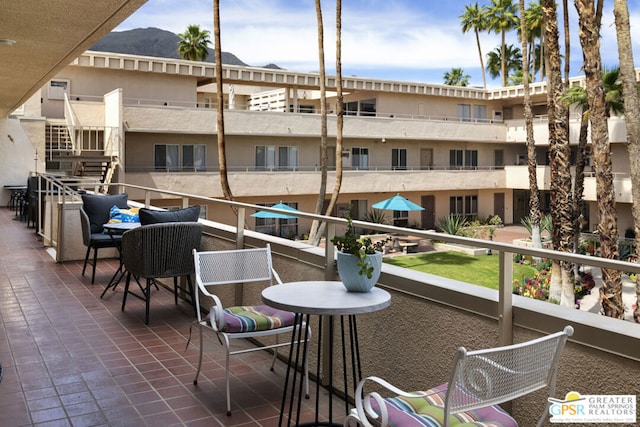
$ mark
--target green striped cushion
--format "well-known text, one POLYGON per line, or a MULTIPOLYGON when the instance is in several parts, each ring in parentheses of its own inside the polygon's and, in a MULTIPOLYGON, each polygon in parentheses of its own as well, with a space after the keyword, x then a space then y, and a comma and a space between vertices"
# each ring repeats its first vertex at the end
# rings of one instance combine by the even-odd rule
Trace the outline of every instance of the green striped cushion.
POLYGON ((239 306, 226 308, 224 311, 224 325, 222 330, 225 332, 234 333, 250 332, 270 330, 293 325, 295 317, 294 313, 280 310, 264 305, 256 306, 239 306))
MULTIPOLYGON (((444 425, 444 399, 447 385, 443 384, 426 392, 430 396, 415 398, 410 398, 399 396, 385 399, 389 415, 389 425, 393 427, 408 427, 412 426, 435 427, 444 425)), ((517 427, 517 422, 497 405, 487 407, 451 415, 449 421, 451 427, 517 427)), ((373 400, 372 407, 377 408, 373 400)))

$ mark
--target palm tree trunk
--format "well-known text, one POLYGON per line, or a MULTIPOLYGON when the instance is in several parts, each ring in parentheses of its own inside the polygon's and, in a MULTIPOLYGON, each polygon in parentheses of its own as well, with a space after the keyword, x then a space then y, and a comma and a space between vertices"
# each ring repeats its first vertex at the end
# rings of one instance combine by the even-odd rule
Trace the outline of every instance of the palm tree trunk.
MULTIPOLYGON (((321 178, 319 192, 314 213, 318 214, 322 214, 326 192, 327 178, 327 121, 326 98, 326 76, 325 71, 324 48, 323 20, 320 0, 315 0, 317 23, 318 40, 320 87, 320 102, 321 124, 320 147, 320 164, 321 178)), ((322 236, 318 233, 319 225, 319 221, 315 220, 312 223, 309 238, 310 244, 318 245, 322 236)))
POLYGON ((533 124, 533 118, 532 107, 529 84, 529 59, 527 42, 528 38, 525 17, 525 0, 520 0, 520 19, 522 50, 523 65, 522 63, 523 74, 524 96, 524 112, 526 132, 529 186, 530 190, 529 207, 529 216, 531 227, 533 248, 541 248, 540 221, 539 192, 537 182, 536 157, 533 124))
POLYGON ((546 50, 545 46, 546 40, 544 36, 544 31, 541 31, 540 40, 540 54, 539 75, 540 75, 539 80, 541 83, 544 79, 545 68, 546 56, 546 50))
MULTIPOLYGON (((586 161, 588 147, 587 143, 588 129, 588 121, 583 113, 581 117, 579 137, 575 170, 573 197, 574 203, 574 252, 577 252, 580 241, 580 236, 582 225, 582 214, 584 205, 583 198, 586 161)), ((574 270, 577 275, 577 268, 574 270)))
POLYGON ((565 84, 568 88, 570 73, 570 40, 569 23, 568 0, 563 0, 563 14, 564 36, 565 51, 564 64, 564 74, 565 84))
POLYGON ((483 88, 486 89, 486 75, 484 66, 484 62, 482 52, 479 35, 479 31, 478 28, 474 28, 475 32, 476 40, 479 56, 481 66, 481 70, 483 83, 483 88))
MULTIPOLYGON (((554 249, 564 252, 573 252, 573 208, 571 188, 570 161, 570 151, 568 141, 568 108, 565 103, 558 101, 564 92, 564 87, 560 70, 560 57, 558 24, 555 0, 541 0, 545 21, 545 35, 548 60, 546 66, 547 71, 549 128, 549 138, 551 162, 551 174, 550 183, 552 222, 552 237, 554 249)), ((552 272, 560 275, 561 282, 560 297, 559 301, 562 306, 575 307, 573 272, 573 267, 571 263, 560 261, 560 272, 552 272)), ((550 299, 552 294, 557 298, 558 290, 550 291, 550 299)))
MULTIPOLYGON (((600 27, 596 25, 596 15, 592 0, 575 0, 575 4, 579 17, 579 35, 584 57, 584 69, 586 80, 586 88, 590 112, 591 134, 596 180, 596 191, 598 195, 598 204, 599 218, 598 229, 601 245, 601 257, 611 259, 617 259, 619 255, 618 250, 618 233, 610 149, 601 65, 599 36, 600 32, 600 27)), ((602 268, 603 285, 600 289, 603 313, 608 316, 621 319, 624 315, 624 307, 622 301, 621 271, 602 268)))
POLYGON ((502 83, 502 87, 506 87, 507 81, 506 58, 506 51, 505 32, 506 31, 502 30, 501 41, 501 67, 502 83))
MULTIPOLYGON (((632 190, 632 212, 634 220, 635 244, 636 255, 640 254, 640 96, 638 95, 630 30, 629 13, 626 0, 614 0, 614 12, 617 36, 620 67, 620 78, 622 82, 625 107, 625 117, 627 132, 627 147, 629 155, 632 190)), ((636 275, 636 305, 632 316, 636 322, 640 322, 640 275, 636 275)))
MULTIPOLYGON (((219 164, 219 173, 221 186, 224 195, 227 200, 234 200, 229 184, 227 171, 226 152, 225 134, 224 127, 224 104, 223 81, 221 45, 220 31, 219 0, 214 0, 214 45, 217 100, 217 141, 219 164)), ((233 207, 233 209, 237 216, 237 208, 233 207)))
MULTIPOLYGON (((336 0, 336 103, 336 122, 337 126, 336 133, 336 168, 334 188, 332 195, 326 210, 325 214, 329 216, 337 202, 340 192, 343 174, 342 156, 343 132, 343 95, 342 84, 341 61, 341 0, 336 0)), ((317 235, 323 235, 326 225, 324 221, 319 227, 317 235)))

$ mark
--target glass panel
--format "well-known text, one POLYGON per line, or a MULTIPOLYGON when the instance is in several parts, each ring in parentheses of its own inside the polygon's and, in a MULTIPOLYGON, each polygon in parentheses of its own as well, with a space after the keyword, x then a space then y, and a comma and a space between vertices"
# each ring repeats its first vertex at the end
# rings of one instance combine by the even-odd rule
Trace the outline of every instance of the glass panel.
POLYGON ((458 118, 462 121, 470 121, 470 104, 458 104, 458 118))
POLYGON ((206 171, 206 145, 202 144, 203 145, 194 145, 194 164, 195 170, 200 171, 206 171))
POLYGON ((183 145, 182 148, 182 161, 183 169, 188 170, 193 170, 194 162, 194 146, 192 145, 183 145))
POLYGON ((485 105, 474 105, 474 117, 477 122, 486 122, 487 120, 487 109, 485 105))
POLYGON ((167 170, 172 171, 179 171, 179 146, 176 144, 167 145, 167 149, 166 164, 167 170))
POLYGON ((366 99, 368 100, 364 100, 360 101, 359 105, 360 109, 360 115, 363 116, 375 116, 376 114, 376 99, 366 99))
POLYGON ((166 145, 154 145, 154 165, 156 170, 164 170, 166 167, 166 145))

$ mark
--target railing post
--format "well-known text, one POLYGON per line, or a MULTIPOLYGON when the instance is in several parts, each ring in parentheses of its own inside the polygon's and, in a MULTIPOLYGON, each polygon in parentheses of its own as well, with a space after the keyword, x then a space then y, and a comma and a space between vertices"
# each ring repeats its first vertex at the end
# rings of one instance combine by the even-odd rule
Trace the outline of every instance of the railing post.
MULTIPOLYGON (((236 249, 244 249, 244 233, 245 221, 244 223, 245 207, 238 207, 237 221, 236 228, 237 226, 236 239, 236 249)), ((236 305, 243 305, 244 297, 243 290, 243 286, 239 284, 235 285, 234 297, 236 305)))
POLYGON ((513 343, 513 336, 512 332, 513 324, 512 290, 513 284, 513 253, 502 251, 499 251, 499 289, 498 312, 498 320, 499 342, 499 346, 509 345, 513 343))
POLYGON ((335 276, 335 246, 331 242, 331 241, 335 235, 336 227, 334 223, 327 223, 326 227, 325 240, 325 280, 330 281, 334 280, 335 276))
POLYGON ((237 223, 236 248, 239 249, 244 249, 244 236, 245 220, 244 222, 245 214, 245 207, 238 207, 237 223))

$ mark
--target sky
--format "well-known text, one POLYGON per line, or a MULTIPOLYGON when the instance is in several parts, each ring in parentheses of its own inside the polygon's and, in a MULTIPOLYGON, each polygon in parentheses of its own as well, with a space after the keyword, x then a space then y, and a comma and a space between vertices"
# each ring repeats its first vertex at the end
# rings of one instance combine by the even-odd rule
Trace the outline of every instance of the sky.
MULTIPOLYGON (((474 32, 462 33, 460 19, 465 7, 476 0, 343 0, 342 5, 342 75, 430 83, 442 83, 444 73, 455 67, 462 68, 473 86, 482 86, 482 77, 474 32)), ((319 66, 315 0, 220 0, 220 6, 222 51, 232 53, 248 65, 263 66, 272 63, 289 70, 303 72, 318 72, 319 66)), ((122 31, 138 28, 154 27, 177 33, 184 32, 188 25, 195 24, 211 31, 211 40, 213 44, 213 2, 209 0, 150 0, 114 30, 122 31)), ((601 46, 602 63, 611 68, 618 63, 612 0, 605 0, 601 46)), ((322 5, 325 46, 325 66, 328 73, 335 73, 335 1, 323 0, 322 5)), ((577 28, 577 14, 571 0, 569 4, 571 24, 571 76, 579 75, 582 58, 577 28)), ((636 67, 640 62, 640 1, 630 0, 631 29, 636 67)), ((500 46, 500 35, 481 33, 480 39, 483 55, 500 46)), ((515 31, 508 34, 507 42, 520 47, 515 31)), ((500 87, 500 78, 492 79, 487 75, 487 87, 500 87)), ((489 0, 477 0, 480 5, 489 4, 489 0)))

